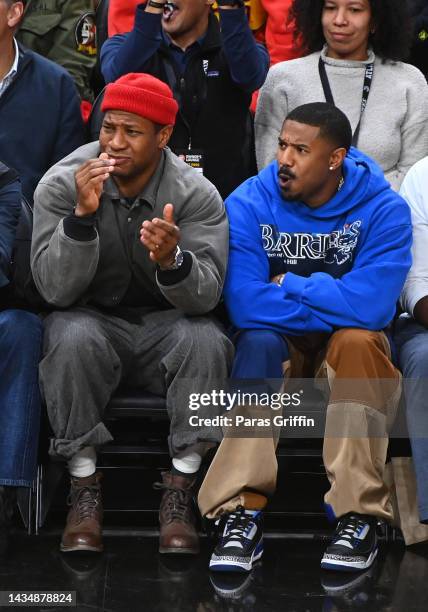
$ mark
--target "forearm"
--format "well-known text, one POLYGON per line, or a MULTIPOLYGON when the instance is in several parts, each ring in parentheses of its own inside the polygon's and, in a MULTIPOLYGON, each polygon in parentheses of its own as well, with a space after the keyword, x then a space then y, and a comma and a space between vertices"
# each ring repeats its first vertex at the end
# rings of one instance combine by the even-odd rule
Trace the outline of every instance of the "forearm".
POLYGON ((123 75, 132 72, 143 72, 144 67, 159 48, 162 42, 161 29, 162 12, 158 9, 148 10, 152 7, 137 6, 135 22, 133 30, 125 35, 117 35, 106 41, 101 50, 101 69, 106 82, 111 82, 123 75))
POLYGON ((41 182, 35 192, 34 205, 34 217, 31 250, 31 266, 35 283, 40 293, 47 302, 60 307, 66 307, 74 303, 79 299, 94 277, 98 263, 99 251, 99 239, 95 230, 93 218, 85 221, 81 221, 81 225, 90 224, 86 229, 86 234, 76 234, 72 226, 80 221, 74 220, 72 212, 73 206, 76 201, 76 194, 68 191, 62 191, 41 182))
POLYGON ((164 296, 173 306, 181 310, 188 315, 201 315, 209 312, 214 309, 220 299, 223 285, 222 280, 222 274, 215 265, 211 262, 199 260, 196 255, 185 251, 186 259, 183 265, 187 267, 185 278, 179 276, 179 271, 166 273, 167 275, 161 273, 157 275, 158 285, 164 296), (174 274, 176 274, 177 282, 175 282, 174 274))
POLYGON ((35 283, 40 293, 47 302, 58 307, 67 307, 78 301, 91 282, 97 269, 99 253, 99 245, 98 234, 94 240, 77 241, 65 234, 63 221, 61 220, 47 244, 35 235, 32 247, 31 267, 35 283))
POLYGON ((269 56, 265 48, 256 42, 248 24, 246 12, 244 8, 219 9, 220 14, 221 32, 224 52, 227 59, 232 78, 236 84, 252 93, 263 85, 269 68, 269 56))
POLYGON ((283 288, 273 283, 268 283, 253 279, 247 279, 244 284, 236 284, 234 280, 242 275, 238 272, 229 271, 228 279, 224 293, 226 306, 232 323, 239 329, 263 329, 272 330, 280 333, 294 335, 304 335, 314 332, 331 333, 332 327, 324 322, 305 305, 287 297, 283 288))

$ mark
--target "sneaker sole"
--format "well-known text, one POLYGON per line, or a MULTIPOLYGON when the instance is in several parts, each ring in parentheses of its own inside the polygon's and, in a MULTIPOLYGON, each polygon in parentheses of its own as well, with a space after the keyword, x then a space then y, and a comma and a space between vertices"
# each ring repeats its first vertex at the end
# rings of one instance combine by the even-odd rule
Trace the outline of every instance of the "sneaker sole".
POLYGON ((342 561, 340 560, 326 558, 324 561, 324 557, 321 562, 321 569, 348 572, 359 571, 364 570, 370 567, 374 561, 378 553, 377 547, 376 550, 371 553, 366 562, 354 562, 356 563, 342 561))
POLYGON ((214 572, 239 572, 243 573, 252 571, 253 564, 261 558, 263 554, 263 548, 256 554, 254 554, 248 562, 240 561, 235 558, 220 557, 214 560, 210 559, 209 569, 214 572))
POLYGON ((81 544, 82 545, 77 545, 72 547, 68 547, 64 546, 61 542, 60 548, 60 552, 76 552, 80 551, 87 552, 103 552, 104 549, 103 546, 99 547, 93 547, 81 544))

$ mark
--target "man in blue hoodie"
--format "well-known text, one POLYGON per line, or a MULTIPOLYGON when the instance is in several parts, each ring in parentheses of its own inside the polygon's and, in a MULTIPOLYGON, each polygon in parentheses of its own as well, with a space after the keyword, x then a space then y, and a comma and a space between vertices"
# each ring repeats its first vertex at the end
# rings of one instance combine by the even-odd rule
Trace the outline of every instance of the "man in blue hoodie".
MULTIPOLYGON (((230 256, 224 295, 231 321, 238 331, 232 379, 281 379, 291 364, 293 377, 326 376, 330 389, 326 419, 323 458, 331 487, 325 497, 326 513, 338 523, 335 535, 323 557, 321 568, 348 571, 369 568, 377 554, 376 522, 392 518, 388 489, 383 479, 388 441, 386 431, 400 394, 400 375, 392 364, 389 343, 383 330, 394 317, 395 306, 411 263, 411 225, 408 207, 402 198, 393 192, 376 163, 351 146, 352 133, 348 118, 338 109, 326 103, 312 103, 293 109, 284 122, 278 142, 277 160, 236 189, 226 201, 230 224, 230 256)), ((243 437, 225 435, 199 492, 201 514, 218 519, 221 537, 209 564, 213 571, 248 571, 263 552, 261 513, 276 484, 275 436, 243 437)))

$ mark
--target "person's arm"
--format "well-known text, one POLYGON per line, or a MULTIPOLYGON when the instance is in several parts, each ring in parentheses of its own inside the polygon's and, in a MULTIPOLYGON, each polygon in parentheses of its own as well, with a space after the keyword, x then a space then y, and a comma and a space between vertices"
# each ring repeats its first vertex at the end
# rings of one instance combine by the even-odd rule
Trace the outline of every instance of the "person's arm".
POLYGON ((101 70, 106 83, 114 81, 121 76, 133 72, 144 72, 145 66, 161 45, 162 39, 162 10, 139 4, 136 10, 134 26, 131 32, 121 35, 116 35, 105 42, 101 50, 101 70))
POLYGON ((385 174, 385 178, 389 181, 393 189, 398 192, 406 174, 413 165, 427 155, 428 151, 428 85, 422 73, 417 69, 411 66, 407 66, 411 73, 411 85, 407 91, 407 110, 404 122, 401 127, 401 151, 399 160, 395 169, 385 174))
POLYGON ((186 202, 181 207, 180 217, 176 218, 173 203, 166 203, 163 210, 163 219, 157 218, 143 222, 140 232, 140 238, 143 246, 149 250, 151 260, 157 264, 156 280, 159 288, 166 299, 175 307, 190 315, 202 315, 214 309, 220 299, 226 270, 228 251, 228 223, 223 203, 220 196, 213 186, 207 183, 205 188, 198 183, 193 186, 193 191, 189 191, 186 202), (178 269, 171 269, 171 265, 175 264, 176 248, 178 244, 182 252, 183 259, 178 269))
POLYGON ((255 139, 257 166, 259 171, 269 164, 275 158, 278 145, 278 140, 284 120, 288 112, 288 100, 284 80, 282 64, 278 64, 270 69, 266 80, 260 92, 258 100, 255 118, 255 139))
POLYGON ((178 273, 174 278, 174 272, 157 272, 157 279, 158 285, 165 298, 175 307, 190 315, 201 315, 212 311, 220 300, 226 271, 228 252, 228 223, 223 203, 217 191, 213 189, 212 193, 194 203, 191 214, 177 222, 180 229, 180 247, 184 253, 191 260, 188 265, 186 277, 177 279, 178 273))
POLYGON ((225 289, 225 300, 233 323, 239 328, 254 328, 271 329, 284 333, 303 335, 310 332, 331 332, 334 328, 353 327, 375 330, 384 328, 393 317, 396 303, 411 264, 411 231, 410 216, 407 205, 387 202, 371 225, 368 234, 355 259, 353 269, 338 280, 325 273, 315 273, 306 278, 287 271, 281 286, 274 285, 270 279, 268 260, 264 251, 258 221, 251 216, 250 195, 248 193, 246 206, 232 194, 227 201, 227 209, 230 216, 231 241, 229 266, 225 289))
POLYGON ((225 8, 219 7, 221 31, 224 53, 227 60, 233 81, 239 86, 250 93, 254 92, 264 84, 269 67, 269 55, 264 46, 256 42, 249 26, 245 8, 225 8))
POLYGON ((269 262, 263 247, 259 223, 253 212, 251 181, 226 198, 226 206, 230 227, 230 246, 228 266, 224 291, 224 299, 232 324, 239 329, 269 329, 280 333, 303 334, 315 331, 331 333, 332 328, 301 302, 288 298, 282 287, 273 282, 270 276, 269 262))
POLYGON ((390 217, 389 226, 384 229, 380 227, 381 223, 388 225, 388 212, 380 219, 372 222, 378 226, 370 230, 365 242, 355 260, 353 269, 338 280, 325 273, 315 273, 306 278, 287 273, 282 286, 289 297, 306 305, 323 320, 336 328, 353 327, 376 331, 385 328, 394 317, 397 302, 411 264, 411 250, 412 236, 410 216, 407 223, 400 214, 401 220, 396 222, 390 217))
POLYGON ((45 300, 55 306, 64 308, 70 306, 80 298, 90 284, 97 270, 99 255, 99 239, 95 224, 95 218, 99 205, 104 183, 112 170, 115 162, 103 152, 99 158, 88 160, 75 172, 76 189, 67 191, 65 188, 41 181, 36 189, 34 203, 34 217, 31 256, 31 266, 34 280, 38 290, 45 300))
POLYGON ((421 324, 428 327, 428 259, 427 255, 428 249, 428 158, 425 158, 413 167, 406 176, 401 188, 400 193, 410 206, 413 226, 413 243, 412 250, 413 262, 401 295, 401 304, 404 310, 411 314, 421 324))
POLYGON ((78 240, 67 235, 64 226, 66 218, 70 218, 72 214, 72 209, 75 203, 65 200, 62 192, 51 185, 40 183, 35 192, 33 231, 31 253, 31 267, 36 287, 44 299, 49 303, 57 307, 64 308, 70 306, 77 301, 87 288, 94 277, 97 268, 99 253, 99 240, 98 235, 93 227, 94 236, 86 236, 78 240))
POLYGON ((21 189, 19 180, 15 178, 0 188, 0 288, 8 284, 9 282, 8 274, 12 251, 21 210, 21 189))
POLYGON ((60 84, 60 89, 58 96, 61 104, 57 129, 57 136, 50 163, 51 166, 61 159, 68 155, 86 142, 83 122, 80 110, 79 98, 73 81, 67 74, 63 74, 60 84))

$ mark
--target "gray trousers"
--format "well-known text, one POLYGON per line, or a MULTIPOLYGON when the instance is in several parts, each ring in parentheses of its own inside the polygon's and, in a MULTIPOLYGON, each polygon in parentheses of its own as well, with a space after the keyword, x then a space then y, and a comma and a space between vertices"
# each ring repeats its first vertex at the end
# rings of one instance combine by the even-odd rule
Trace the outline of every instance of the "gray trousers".
MULTIPOLYGON (((218 442, 221 438, 221 428, 189 427, 189 394, 209 392, 226 380, 233 358, 233 345, 224 334, 219 324, 209 317, 188 317, 178 310, 148 312, 143 309, 128 309, 120 318, 89 307, 79 307, 64 311, 53 312, 45 319, 44 356, 40 364, 40 384, 54 436, 49 453, 69 459, 84 446, 99 446, 114 439, 103 422, 104 411, 114 391, 122 381, 160 395, 165 395, 170 422, 169 448, 172 456, 188 447, 201 442, 218 442)), ((215 416, 217 408, 213 407, 208 416, 215 416)))

